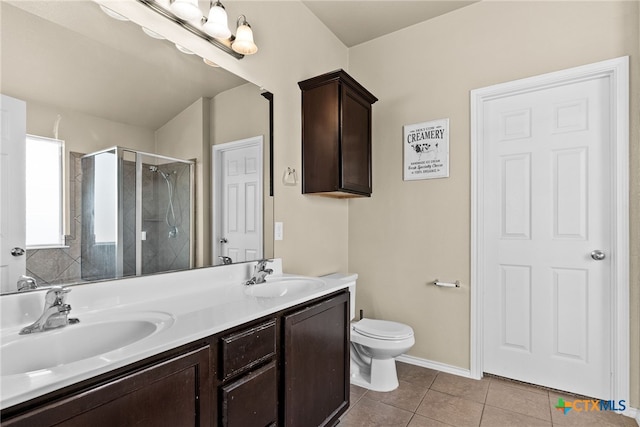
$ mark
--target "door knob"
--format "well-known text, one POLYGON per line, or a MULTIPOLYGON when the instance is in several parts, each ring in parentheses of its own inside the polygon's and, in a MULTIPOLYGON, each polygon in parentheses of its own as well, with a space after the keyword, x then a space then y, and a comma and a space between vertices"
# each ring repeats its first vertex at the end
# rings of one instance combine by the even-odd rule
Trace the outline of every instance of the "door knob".
POLYGON ((228 242, 227 238, 224 238, 224 237, 219 240, 219 241, 221 244, 228 243, 228 242))
POLYGON ((11 249, 11 255, 16 257, 21 256, 25 254, 25 250, 23 248, 17 247, 15 247, 11 249))
POLYGON ((605 259, 605 254, 603 251, 599 250, 595 250, 591 252, 591 258, 597 261, 600 261, 604 259, 605 259))

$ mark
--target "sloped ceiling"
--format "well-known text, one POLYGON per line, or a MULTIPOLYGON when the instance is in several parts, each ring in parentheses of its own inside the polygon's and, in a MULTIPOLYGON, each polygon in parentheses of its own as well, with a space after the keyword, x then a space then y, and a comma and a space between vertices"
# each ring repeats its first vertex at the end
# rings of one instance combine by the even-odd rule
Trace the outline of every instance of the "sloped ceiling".
POLYGON ((479 1, 439 0, 422 0, 404 1, 362 0, 358 1, 346 0, 337 1, 329 0, 307 0, 303 2, 348 48, 401 29, 433 18, 479 1))

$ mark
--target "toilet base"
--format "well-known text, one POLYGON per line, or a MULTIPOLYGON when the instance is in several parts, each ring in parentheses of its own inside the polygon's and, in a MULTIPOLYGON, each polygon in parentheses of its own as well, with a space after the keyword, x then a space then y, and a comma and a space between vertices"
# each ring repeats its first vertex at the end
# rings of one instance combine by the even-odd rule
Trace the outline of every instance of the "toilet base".
POLYGON ((394 391, 399 385, 397 377, 395 358, 389 358, 387 359, 373 359, 370 366, 360 366, 352 360, 351 362, 350 383, 373 391, 384 392, 394 391))

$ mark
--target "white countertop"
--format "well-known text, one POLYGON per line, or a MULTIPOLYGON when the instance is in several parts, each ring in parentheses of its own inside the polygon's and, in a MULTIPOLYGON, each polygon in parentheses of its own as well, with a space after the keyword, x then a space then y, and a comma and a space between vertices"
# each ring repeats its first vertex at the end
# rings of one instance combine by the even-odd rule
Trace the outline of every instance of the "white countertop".
MULTIPOLYGON (((244 263, 97 283, 72 287, 66 302, 72 306, 70 317, 78 317, 81 325, 110 320, 143 318, 153 316, 165 319, 164 325, 148 337, 120 349, 52 368, 0 377, 0 407, 4 409, 67 386, 96 376, 191 342, 345 288, 354 283, 358 275, 315 278, 321 281, 315 289, 271 298, 249 296, 244 282, 250 277, 255 263, 244 263)), ((41 314, 46 290, 33 292, 0 296, 2 345, 17 339, 30 339, 40 334, 62 333, 76 325, 29 335, 17 336, 20 329, 36 320, 41 314)), ((267 278, 267 282, 302 277, 283 274, 281 260, 275 260, 269 267, 275 272, 267 278)))

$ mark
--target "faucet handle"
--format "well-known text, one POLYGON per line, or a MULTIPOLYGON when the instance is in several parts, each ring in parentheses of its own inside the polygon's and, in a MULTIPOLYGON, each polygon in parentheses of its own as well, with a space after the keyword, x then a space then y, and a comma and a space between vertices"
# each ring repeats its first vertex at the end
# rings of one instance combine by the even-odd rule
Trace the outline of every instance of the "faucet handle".
POLYGON ((261 270, 265 268, 267 263, 269 262, 273 262, 273 259, 261 259, 257 261, 256 268, 261 270))
POLYGON ((36 279, 30 276, 25 275, 21 275, 18 281, 17 280, 17 285, 18 291, 22 292, 28 290, 37 289, 38 287, 36 280, 36 279))
POLYGON ((72 290, 68 287, 56 286, 52 286, 47 292, 45 298, 45 303, 49 305, 58 305, 63 304, 66 298, 66 294, 72 290))
POLYGON ((232 258, 228 256, 218 256, 218 258, 222 261, 224 265, 229 265, 233 263, 232 258))

